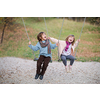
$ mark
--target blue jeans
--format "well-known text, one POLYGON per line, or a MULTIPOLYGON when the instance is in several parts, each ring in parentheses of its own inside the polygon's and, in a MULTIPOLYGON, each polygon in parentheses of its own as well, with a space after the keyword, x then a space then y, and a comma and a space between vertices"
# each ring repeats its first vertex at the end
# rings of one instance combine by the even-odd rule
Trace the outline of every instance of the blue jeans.
POLYGON ((74 62, 75 59, 76 58, 71 55, 65 56, 66 55, 61 55, 61 60, 62 60, 64 65, 66 66, 67 64, 67 59, 71 60, 70 61, 70 65, 72 66, 74 62))

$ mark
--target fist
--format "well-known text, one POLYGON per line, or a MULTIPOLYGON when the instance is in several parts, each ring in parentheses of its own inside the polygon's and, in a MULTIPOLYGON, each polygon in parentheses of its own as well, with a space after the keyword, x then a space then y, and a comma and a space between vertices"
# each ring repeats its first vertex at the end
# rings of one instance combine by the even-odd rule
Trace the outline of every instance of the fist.
POLYGON ((56 43, 56 46, 59 46, 59 43, 56 43))
POLYGON ((29 45, 31 45, 31 41, 29 41, 29 45))
POLYGON ((80 39, 78 39, 78 42, 80 42, 80 39))
POLYGON ((50 40, 50 37, 47 38, 50 40))

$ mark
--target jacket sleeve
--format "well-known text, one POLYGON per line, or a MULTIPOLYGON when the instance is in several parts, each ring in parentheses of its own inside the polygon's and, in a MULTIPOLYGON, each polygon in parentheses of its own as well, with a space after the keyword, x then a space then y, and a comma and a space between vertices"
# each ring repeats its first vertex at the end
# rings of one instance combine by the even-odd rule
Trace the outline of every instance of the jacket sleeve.
POLYGON ((39 43, 37 43, 36 46, 30 45, 28 45, 29 47, 30 48, 34 51, 36 51, 40 49, 39 47, 39 43))
POLYGON ((50 45, 51 49, 54 49, 58 46, 56 44, 52 44, 50 41, 50 45))
POLYGON ((58 39, 57 39, 50 37, 50 40, 55 43, 58 43, 58 39))
POLYGON ((72 47, 74 51, 74 49, 77 47, 78 43, 78 40, 77 40, 72 47))

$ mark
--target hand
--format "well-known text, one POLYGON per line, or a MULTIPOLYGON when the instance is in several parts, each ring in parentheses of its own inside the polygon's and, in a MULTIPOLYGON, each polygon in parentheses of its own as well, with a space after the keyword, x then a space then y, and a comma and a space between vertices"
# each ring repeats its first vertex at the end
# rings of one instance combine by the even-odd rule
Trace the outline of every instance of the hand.
POLYGON ((50 40, 50 37, 46 38, 50 40))
POLYGON ((78 39, 78 42, 80 42, 80 39, 78 39))
POLYGON ((59 43, 56 43, 56 46, 59 46, 59 43))
POLYGON ((31 45, 31 41, 29 41, 29 45, 31 45))

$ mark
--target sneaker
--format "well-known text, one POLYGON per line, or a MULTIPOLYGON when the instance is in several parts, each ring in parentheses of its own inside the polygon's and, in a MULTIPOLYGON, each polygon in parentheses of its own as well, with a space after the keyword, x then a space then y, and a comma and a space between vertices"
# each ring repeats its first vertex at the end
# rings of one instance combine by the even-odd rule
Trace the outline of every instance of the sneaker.
POLYGON ((36 74, 35 77, 35 79, 38 79, 39 75, 40 74, 36 74))
POLYGON ((42 80, 43 79, 43 75, 40 75, 39 79, 42 80))

